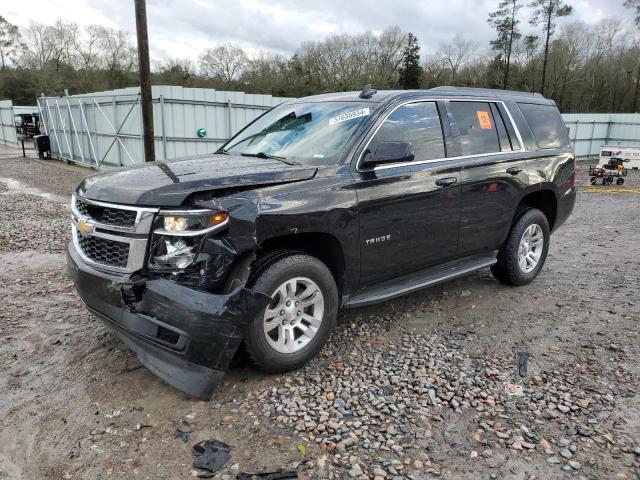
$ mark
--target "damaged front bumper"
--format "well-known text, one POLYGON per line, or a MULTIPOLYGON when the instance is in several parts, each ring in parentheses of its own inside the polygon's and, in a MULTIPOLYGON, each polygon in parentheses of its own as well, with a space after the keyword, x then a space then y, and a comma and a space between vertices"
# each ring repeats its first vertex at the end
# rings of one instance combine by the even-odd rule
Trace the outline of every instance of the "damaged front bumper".
POLYGON ((166 279, 132 280, 129 275, 106 272, 85 264, 71 244, 68 251, 68 268, 80 297, 90 311, 111 327, 127 346, 135 352, 143 365, 168 383, 194 397, 208 399, 217 385, 221 380, 251 321, 270 301, 270 297, 245 288, 239 288, 228 294, 214 294, 196 290, 177 284, 166 279))

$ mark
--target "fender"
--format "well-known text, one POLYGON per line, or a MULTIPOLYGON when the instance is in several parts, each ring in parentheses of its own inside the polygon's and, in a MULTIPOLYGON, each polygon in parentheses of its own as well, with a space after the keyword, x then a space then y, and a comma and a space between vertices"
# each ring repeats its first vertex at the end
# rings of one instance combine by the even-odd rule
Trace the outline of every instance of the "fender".
MULTIPOLYGON (((261 190, 261 195, 256 222, 256 241, 258 245, 277 244, 278 239, 288 242, 295 242, 296 237, 309 240, 314 235, 329 236, 335 239, 341 249, 344 263, 343 284, 343 295, 347 295, 358 287, 359 280, 360 260, 357 197, 352 178, 348 173, 347 167, 342 167, 318 178, 306 183, 306 188, 295 191, 289 186, 280 186, 261 190)), ((296 242, 306 250, 304 242, 296 242)))

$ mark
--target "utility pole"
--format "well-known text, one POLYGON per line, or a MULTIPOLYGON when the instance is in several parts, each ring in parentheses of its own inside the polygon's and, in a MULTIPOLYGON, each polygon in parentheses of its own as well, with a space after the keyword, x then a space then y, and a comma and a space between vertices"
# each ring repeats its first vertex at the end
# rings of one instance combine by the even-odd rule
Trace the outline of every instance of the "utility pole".
POLYGON ((150 76, 150 67, 146 9, 145 0, 134 0, 135 8, 137 39, 141 96, 140 101, 143 126, 144 158, 147 163, 155 160, 154 134, 153 117, 153 109, 150 76))

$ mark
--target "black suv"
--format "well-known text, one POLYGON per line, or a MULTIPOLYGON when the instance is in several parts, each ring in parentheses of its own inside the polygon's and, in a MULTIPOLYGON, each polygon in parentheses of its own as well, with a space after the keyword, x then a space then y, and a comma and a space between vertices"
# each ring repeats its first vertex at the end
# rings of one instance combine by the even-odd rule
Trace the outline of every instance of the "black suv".
POLYGON ((516 92, 443 87, 424 91, 364 91, 313 96, 280 104, 252 122, 214 154, 146 164, 91 175, 79 183, 72 200, 72 234, 68 264, 79 294, 89 309, 113 328, 148 368, 174 386, 194 396, 208 398, 242 341, 257 367, 273 373, 301 367, 321 349, 335 323, 338 310, 387 300, 488 266, 499 281, 512 285, 525 285, 535 278, 545 263, 551 232, 565 221, 575 205, 575 158, 556 104, 539 95, 516 92))

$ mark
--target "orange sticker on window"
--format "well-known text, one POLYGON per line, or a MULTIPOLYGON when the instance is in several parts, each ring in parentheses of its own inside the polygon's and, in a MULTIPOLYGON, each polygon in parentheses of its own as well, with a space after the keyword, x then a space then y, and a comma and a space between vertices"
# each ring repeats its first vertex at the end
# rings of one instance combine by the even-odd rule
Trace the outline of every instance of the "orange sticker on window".
POLYGON ((492 128, 489 113, 486 111, 477 111, 477 116, 480 126, 481 129, 490 129, 492 128))

